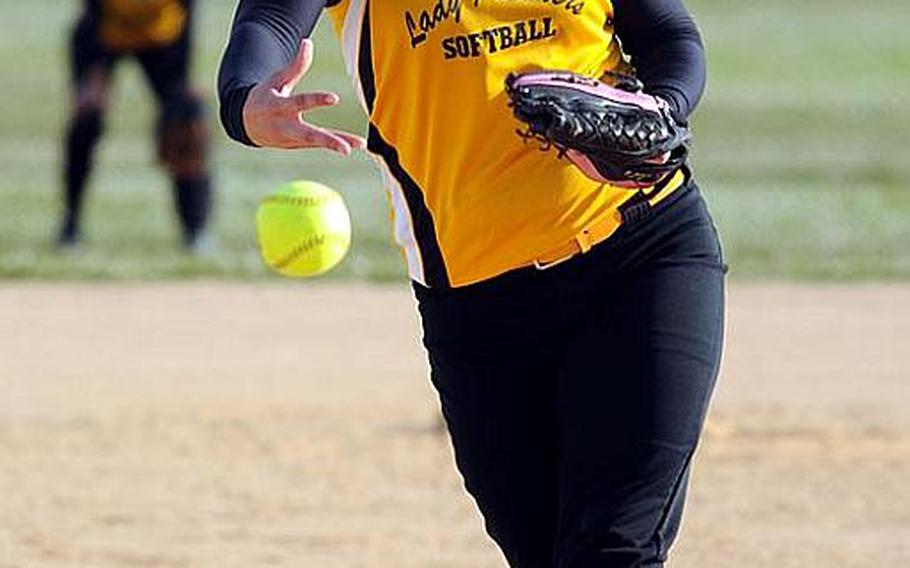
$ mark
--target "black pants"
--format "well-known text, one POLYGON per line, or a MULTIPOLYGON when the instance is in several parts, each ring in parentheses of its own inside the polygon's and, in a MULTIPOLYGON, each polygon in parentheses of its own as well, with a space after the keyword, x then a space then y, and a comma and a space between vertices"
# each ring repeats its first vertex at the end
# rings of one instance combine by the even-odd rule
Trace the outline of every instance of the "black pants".
POLYGON ((662 566, 679 526, 690 465, 716 378, 723 343, 724 267, 716 231, 697 187, 690 182, 641 217, 629 220, 612 238, 585 254, 548 270, 521 269, 473 286, 444 291, 415 285, 432 374, 453 443, 457 465, 486 522, 487 531, 499 545, 513 568, 588 568, 662 566))

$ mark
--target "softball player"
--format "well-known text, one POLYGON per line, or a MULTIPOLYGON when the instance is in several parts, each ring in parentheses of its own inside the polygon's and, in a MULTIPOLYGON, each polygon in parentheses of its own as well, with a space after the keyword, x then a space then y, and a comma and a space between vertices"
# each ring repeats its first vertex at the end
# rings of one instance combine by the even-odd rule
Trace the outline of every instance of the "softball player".
POLYGON ((156 131, 159 159, 173 179, 175 203, 182 230, 183 244, 192 252, 201 244, 210 209, 211 185, 207 162, 209 142, 203 100, 189 89, 188 74, 190 61, 193 0, 84 0, 83 13, 76 23, 71 42, 71 70, 74 92, 73 108, 65 138, 64 195, 65 210, 57 242, 64 247, 78 244, 81 239, 80 219, 87 179, 91 170, 93 154, 103 132, 103 122, 113 70, 117 62, 128 55, 134 57, 143 70, 161 108, 156 131))
POLYGON ((305 111, 339 101, 331 92, 291 93, 314 57, 309 35, 324 8, 331 17, 343 45, 347 68, 370 119, 367 147, 384 173, 395 212, 397 239, 404 250, 418 303, 432 374, 453 443, 457 465, 486 522, 486 528, 513 567, 565 568, 663 566, 679 525, 692 458, 715 381, 722 347, 724 267, 714 225, 689 171, 685 166, 654 187, 632 190, 592 180, 570 162, 542 152, 518 138, 502 84, 510 72, 532 69, 564 69, 591 76, 634 67, 650 93, 667 101, 676 119, 684 122, 700 98, 705 84, 705 64, 699 32, 679 0, 337 0, 241 0, 220 74, 221 117, 229 136, 249 145, 285 148, 323 147, 346 154, 365 143, 357 136, 307 124, 305 111))

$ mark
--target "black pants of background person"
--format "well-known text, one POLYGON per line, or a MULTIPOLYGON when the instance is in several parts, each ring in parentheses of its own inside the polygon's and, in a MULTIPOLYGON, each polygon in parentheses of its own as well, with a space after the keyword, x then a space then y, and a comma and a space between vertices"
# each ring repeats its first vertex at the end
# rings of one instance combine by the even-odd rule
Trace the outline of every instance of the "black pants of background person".
POLYGON ((679 526, 689 470, 717 374, 723 341, 724 267, 715 228, 697 187, 690 182, 640 218, 630 219, 614 237, 587 253, 546 271, 519 270, 477 285, 451 290, 432 290, 415 285, 433 377, 452 440, 458 467, 484 518, 487 529, 514 568, 593 568, 662 566, 679 526))
MULTIPOLYGON (((133 56, 141 67, 162 112, 171 103, 187 99, 190 92, 189 83, 190 41, 188 32, 173 44, 166 47, 127 53, 110 52, 100 45, 95 31, 88 21, 82 20, 76 25, 71 42, 71 79, 79 101, 81 92, 87 88, 96 88, 103 91, 102 95, 77 102, 68 127, 65 140, 64 191, 64 217, 59 238, 60 245, 74 245, 80 238, 80 223, 87 180, 91 170, 95 149, 103 133, 106 98, 111 72, 118 61, 125 56, 133 56), (89 82, 99 83, 89 86, 89 82)), ((211 185, 209 172, 204 170, 190 174, 172 174, 175 203, 185 245, 192 248, 205 229, 211 207, 211 185)))

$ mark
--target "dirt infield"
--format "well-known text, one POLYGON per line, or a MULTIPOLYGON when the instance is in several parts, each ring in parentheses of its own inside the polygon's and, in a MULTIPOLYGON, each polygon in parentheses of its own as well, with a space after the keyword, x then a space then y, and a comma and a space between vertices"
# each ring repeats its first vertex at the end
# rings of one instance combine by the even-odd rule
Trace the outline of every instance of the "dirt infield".
MULTIPOLYGON (((275 567, 480 568, 503 566, 452 467, 448 442, 437 430, 434 398, 427 386, 413 302, 405 289, 356 285, 263 286, 203 283, 147 285, 28 285, 0 287, 0 567, 275 567)), ((910 559, 910 285, 827 287, 739 284, 731 287, 728 348, 721 382, 697 465, 685 524, 671 567, 903 567, 910 559)))

